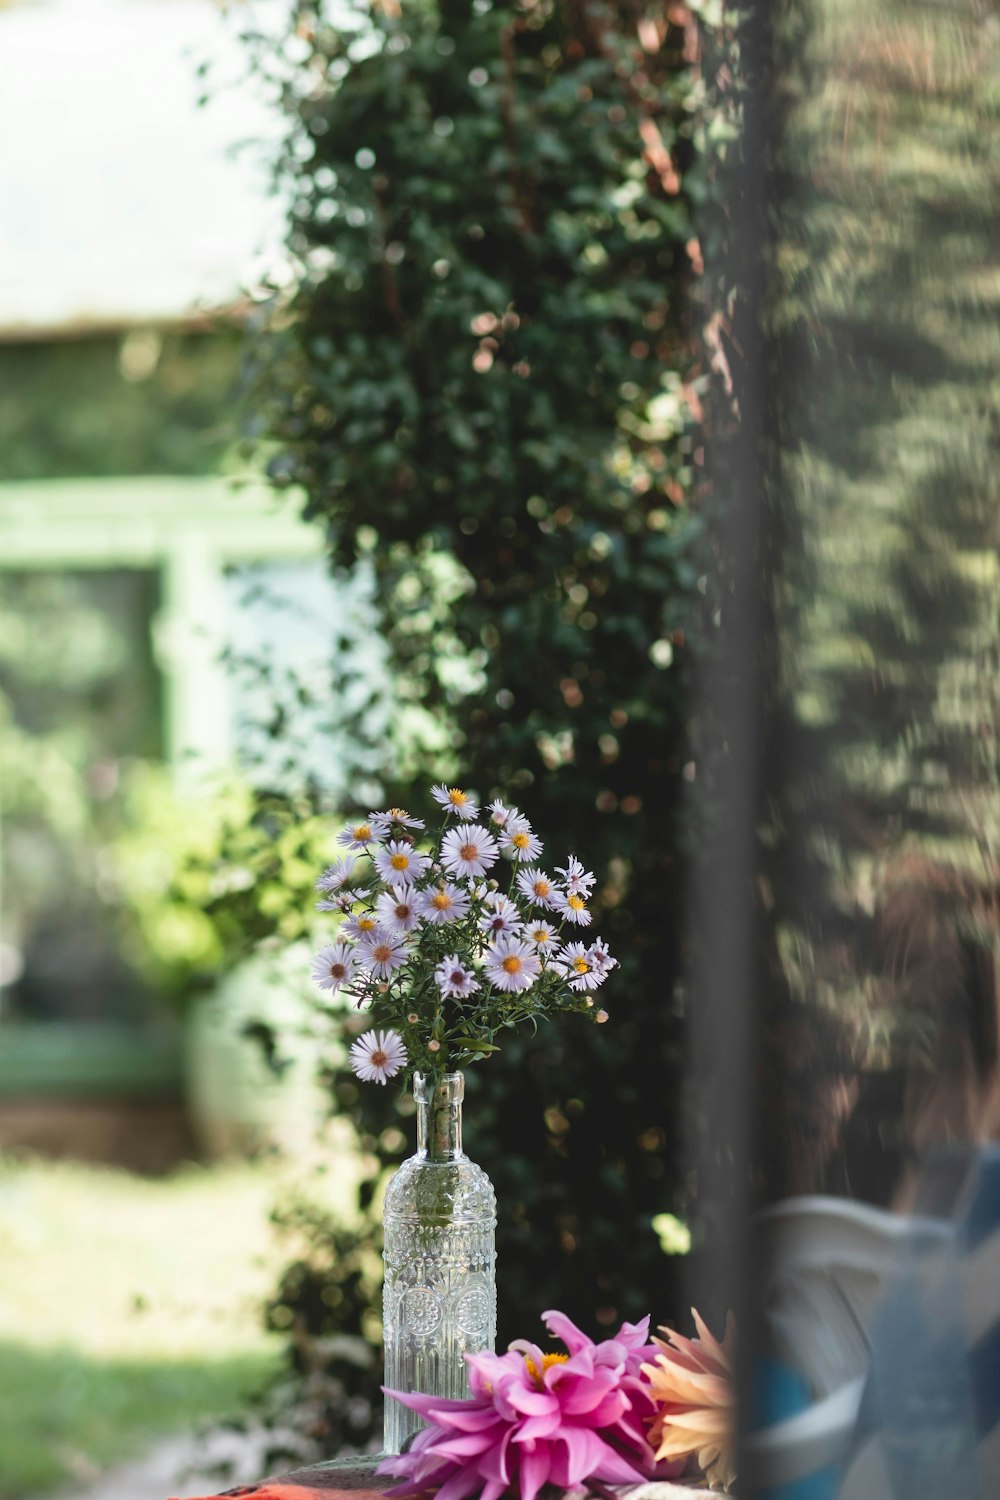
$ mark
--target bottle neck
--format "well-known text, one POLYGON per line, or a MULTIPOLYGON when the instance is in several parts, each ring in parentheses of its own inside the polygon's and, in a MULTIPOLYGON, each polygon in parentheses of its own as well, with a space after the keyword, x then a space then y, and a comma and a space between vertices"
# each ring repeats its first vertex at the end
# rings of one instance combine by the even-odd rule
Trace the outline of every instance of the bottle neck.
POLYGON ((416 1073, 414 1077, 414 1096, 417 1107, 417 1156, 429 1161, 444 1162, 463 1160, 462 1139, 462 1102, 464 1095, 464 1077, 460 1072, 439 1075, 434 1086, 424 1074, 416 1073))

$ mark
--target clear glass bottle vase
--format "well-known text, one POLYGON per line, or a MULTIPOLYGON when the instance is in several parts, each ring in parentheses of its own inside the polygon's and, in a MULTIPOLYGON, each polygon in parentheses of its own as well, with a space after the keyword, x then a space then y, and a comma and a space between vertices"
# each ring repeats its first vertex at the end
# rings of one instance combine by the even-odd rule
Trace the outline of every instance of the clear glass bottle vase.
MULTIPOLYGON (((494 1348, 496 1332, 495 1244, 496 1197, 488 1177, 462 1150, 462 1104, 465 1083, 462 1073, 441 1074, 433 1088, 422 1073, 414 1076, 414 1096, 417 1107, 417 1151, 397 1171, 387 1186, 384 1205, 384 1270, 383 1311, 386 1387, 461 1399, 469 1394, 464 1354, 494 1348)), ((390 1454, 402 1453, 411 1435, 423 1425, 419 1416, 388 1396, 385 1403, 384 1450, 390 1454)))

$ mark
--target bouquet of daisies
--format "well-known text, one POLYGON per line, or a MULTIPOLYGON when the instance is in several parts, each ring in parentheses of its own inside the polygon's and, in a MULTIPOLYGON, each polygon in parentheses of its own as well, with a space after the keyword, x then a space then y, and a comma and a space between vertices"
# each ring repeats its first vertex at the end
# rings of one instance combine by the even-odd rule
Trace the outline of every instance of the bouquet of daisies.
POLYGON ((551 876, 540 866, 544 846, 521 811, 495 800, 482 814, 475 798, 461 789, 438 785, 430 793, 441 810, 441 825, 433 836, 403 808, 393 807, 350 824, 337 838, 346 853, 319 876, 320 910, 340 914, 337 937, 314 957, 312 979, 327 996, 346 995, 366 1010, 373 1026, 350 1047, 351 1066, 360 1079, 383 1083, 408 1066, 429 1075, 454 1070, 497 1050, 501 1030, 566 1012, 580 1012, 600 1023, 609 1019, 593 995, 617 963, 599 936, 588 941, 592 918, 587 902, 596 879, 574 855, 551 876))

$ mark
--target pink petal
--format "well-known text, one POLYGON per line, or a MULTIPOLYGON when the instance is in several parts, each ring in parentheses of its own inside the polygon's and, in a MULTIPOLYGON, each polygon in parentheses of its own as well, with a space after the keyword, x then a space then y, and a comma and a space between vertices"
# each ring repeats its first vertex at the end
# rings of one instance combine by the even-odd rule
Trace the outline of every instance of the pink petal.
POLYGON ((549 1390, 541 1390, 526 1382, 524 1386, 519 1388, 512 1384, 504 1393, 511 1406, 518 1412, 530 1415, 542 1415, 558 1409, 558 1402, 549 1390))
POLYGON ((522 1456, 519 1476, 521 1500, 534 1500, 541 1486, 548 1480, 550 1469, 550 1454, 548 1444, 541 1443, 533 1450, 525 1451, 522 1456))
POLYGON ((600 1429, 619 1425, 629 1412, 627 1399, 620 1390, 611 1390, 599 1405, 586 1414, 585 1425, 593 1429, 600 1429))
POLYGON ((461 1500, 479 1490, 480 1484, 479 1477, 473 1468, 460 1468, 448 1478, 438 1491, 437 1500, 461 1500))
MULTIPOLYGON (((448 1412, 446 1420, 448 1427, 457 1431, 472 1432, 482 1431, 493 1425, 499 1425, 501 1420, 493 1406, 480 1407, 469 1401, 459 1403, 465 1409, 448 1412)), ((438 1425, 444 1425, 435 1408, 433 1416, 438 1425)))
POLYGON ((562 1418, 558 1409, 554 1409, 550 1414, 531 1416, 522 1421, 513 1435, 513 1441, 519 1443, 533 1443, 536 1439, 548 1437, 559 1430, 562 1418))
POLYGON ((604 1445, 593 1432, 583 1429, 565 1428, 553 1445, 551 1479, 555 1484, 568 1488, 591 1476, 599 1465, 604 1453, 604 1445))
POLYGON ((564 1314, 556 1310, 551 1310, 543 1313, 543 1321, 551 1334, 562 1341, 571 1354, 583 1348, 593 1347, 593 1342, 564 1314))
POLYGON ((633 1350, 645 1346, 649 1340, 649 1333, 650 1317, 648 1313, 638 1324, 623 1323, 616 1338, 626 1344, 629 1349, 633 1350))
MULTIPOLYGON (((611 1371, 596 1372, 590 1377, 579 1376, 567 1366, 552 1367, 561 1371, 560 1379, 553 1382, 553 1393, 557 1395, 562 1411, 568 1415, 577 1415, 593 1411, 612 1393, 617 1391, 617 1383, 611 1371)), ((625 1410, 625 1400, 622 1396, 619 1409, 625 1410)))
POLYGON ((510 1483, 510 1468, 509 1461, 510 1445, 514 1429, 508 1428, 500 1441, 479 1460, 478 1469, 481 1476, 489 1482, 499 1482, 506 1488, 510 1483))
POLYGON ((458 1462, 481 1455, 493 1445, 493 1438, 491 1433, 472 1433, 449 1438, 435 1444, 435 1454, 458 1462))
POLYGON ((539 1346, 526 1339, 520 1339, 512 1342, 508 1347, 509 1352, 515 1352, 523 1359, 531 1358, 537 1370, 542 1371, 544 1356, 539 1346))

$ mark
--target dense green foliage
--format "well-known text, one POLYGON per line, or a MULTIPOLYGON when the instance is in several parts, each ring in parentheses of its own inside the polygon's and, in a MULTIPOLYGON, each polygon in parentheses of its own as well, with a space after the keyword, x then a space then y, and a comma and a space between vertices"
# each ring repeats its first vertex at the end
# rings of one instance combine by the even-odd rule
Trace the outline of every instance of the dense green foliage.
MULTIPOLYGON (((304 487, 307 514, 328 522, 335 565, 373 559, 402 709, 382 771, 394 797, 428 775, 455 774, 485 797, 499 791, 525 808, 550 849, 573 848, 599 875, 596 926, 624 961, 606 992, 612 1024, 517 1041, 468 1076, 469 1146, 495 1179, 500 1199, 501 1340, 534 1327, 541 1310, 557 1303, 592 1329, 647 1312, 671 1314, 675 1289, 650 1219, 684 1202, 678 1146, 679 930, 684 893, 676 849, 685 744, 682 656, 699 577, 691 505, 702 457, 690 417, 692 209, 705 192, 694 19, 681 7, 669 23, 640 7, 449 0, 359 13, 351 25, 301 5, 281 80, 291 128, 285 169, 296 187, 290 243, 301 276, 257 355, 275 481, 304 487)), ((362 1095, 348 1075, 335 1085, 341 1107, 359 1112, 363 1144, 388 1164, 406 1149, 388 1101, 362 1095)))
POLYGON ((214 472, 237 433, 231 405, 239 368, 239 333, 231 327, 196 334, 140 327, 126 332, 44 343, 0 345, 0 481, 150 473, 199 474, 214 472))

